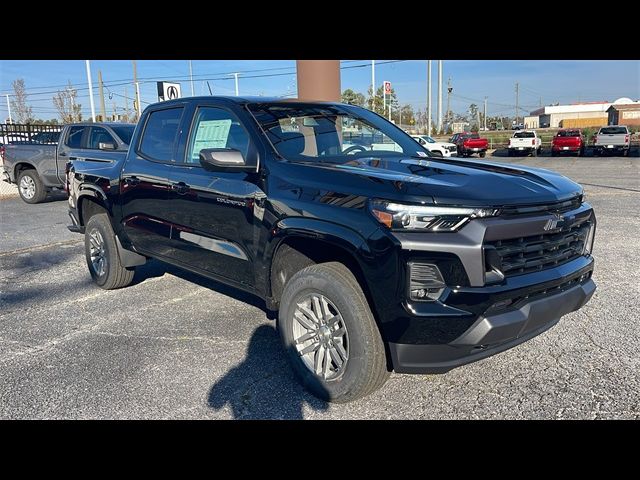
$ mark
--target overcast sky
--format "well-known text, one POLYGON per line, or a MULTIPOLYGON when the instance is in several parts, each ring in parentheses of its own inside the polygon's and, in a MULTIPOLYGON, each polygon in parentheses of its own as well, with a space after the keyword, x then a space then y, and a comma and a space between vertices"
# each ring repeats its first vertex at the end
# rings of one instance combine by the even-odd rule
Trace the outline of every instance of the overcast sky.
MULTIPOLYGON (((520 105, 527 110, 534 110, 540 104, 614 100, 620 97, 630 97, 635 100, 640 99, 640 61, 508 61, 457 60, 444 62, 443 110, 446 106, 446 80, 451 77, 453 89, 451 109, 462 114, 472 102, 480 104, 488 96, 489 114, 514 115, 515 83, 520 82, 520 105)), ((36 117, 45 119, 58 117, 51 99, 56 90, 61 89, 69 80, 76 87, 85 118, 90 117, 90 112, 85 64, 84 60, 0 61, 0 120, 7 117, 6 93, 12 93, 11 82, 19 77, 25 80, 30 103, 36 117)), ((208 95, 207 79, 214 94, 231 95, 235 94, 233 72, 240 72, 240 95, 295 96, 296 88, 295 61, 278 60, 204 61, 193 61, 194 89, 196 95, 208 95)), ((416 109, 424 109, 426 98, 426 61, 400 61, 376 60, 376 82, 379 86, 383 80, 391 81, 401 103, 409 103, 416 109)), ((162 60, 142 60, 137 62, 143 106, 157 101, 156 80, 179 81, 184 96, 191 95, 188 61, 162 60)), ((112 113, 114 103, 117 109, 124 107, 125 92, 130 99, 134 96, 132 64, 129 60, 105 61, 91 61, 93 81, 97 85, 98 71, 102 70, 108 113, 112 113)), ((342 89, 350 88, 365 94, 371 80, 370 60, 343 60, 341 74, 342 89)), ((437 75, 437 62, 433 62, 434 113, 437 75)), ((94 101, 99 114, 98 90, 94 87, 94 101)))

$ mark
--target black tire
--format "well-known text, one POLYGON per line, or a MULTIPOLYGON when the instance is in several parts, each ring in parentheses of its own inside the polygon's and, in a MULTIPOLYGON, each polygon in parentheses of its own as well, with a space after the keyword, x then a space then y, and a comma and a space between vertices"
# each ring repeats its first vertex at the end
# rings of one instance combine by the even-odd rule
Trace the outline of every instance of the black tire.
POLYGON ((31 204, 36 204, 44 201, 47 195, 47 191, 35 169, 27 169, 29 170, 24 170, 19 174, 17 183, 20 197, 25 202, 31 204), (30 198, 23 193, 23 189, 21 187, 23 183, 23 179, 33 185, 35 189, 34 194, 30 198))
POLYGON ((531 151, 532 158, 533 157, 537 157, 538 155, 538 150, 535 148, 534 147, 531 151))
POLYGON ((580 148, 578 151, 578 157, 581 157, 585 155, 585 152, 584 148, 580 148))
POLYGON ((90 273, 95 283, 102 288, 106 290, 121 288, 127 286, 132 282, 135 271, 135 267, 125 268, 121 264, 117 249, 115 236, 107 215, 108 214, 102 213, 93 215, 86 224, 85 235, 85 256, 90 273), (99 235, 103 249, 104 266, 100 272, 96 269, 91 259, 92 235, 99 235))
POLYGON ((486 152, 480 152, 479 155, 480 158, 484 158, 486 156, 486 152))
POLYGON ((555 157, 557 154, 555 150, 551 150, 551 157, 555 157))
POLYGON ((296 273, 285 286, 280 304, 278 327, 282 341, 295 373, 305 387, 316 396, 324 400, 339 403, 349 402, 368 395, 382 386, 389 376, 384 345, 379 330, 362 289, 354 276, 343 264, 336 262, 328 262, 307 267, 296 273), (307 367, 298 352, 293 332, 294 314, 298 303, 311 293, 321 294, 334 304, 341 316, 348 335, 348 358, 341 373, 336 378, 326 380, 307 367))
POLYGON ((508 149, 508 157, 512 157, 514 153, 511 149, 508 149))

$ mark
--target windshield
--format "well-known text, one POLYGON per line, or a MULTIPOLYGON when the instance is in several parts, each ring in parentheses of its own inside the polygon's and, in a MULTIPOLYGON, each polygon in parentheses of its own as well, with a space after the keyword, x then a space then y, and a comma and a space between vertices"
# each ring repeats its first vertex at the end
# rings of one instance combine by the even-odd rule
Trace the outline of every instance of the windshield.
POLYGON ((420 137, 428 143, 436 143, 434 139, 428 136, 422 136, 420 137))
POLYGON ((559 131, 557 134, 558 137, 578 137, 581 135, 579 130, 566 130, 564 131, 559 131))
POLYGON ((374 155, 378 157, 399 155, 427 157, 431 155, 411 137, 374 113, 362 108, 342 105, 286 104, 254 104, 248 106, 258 122, 279 154, 287 160, 345 163, 359 157, 370 157, 374 155))
POLYGON ((125 144, 129 145, 133 134, 135 129, 135 125, 122 125, 120 126, 113 126, 111 127, 116 134, 125 144))
POLYGON ((514 138, 534 138, 535 136, 536 135, 532 132, 529 132, 525 131, 523 132, 518 132, 514 134, 514 138))
POLYGON ((602 134, 627 134, 627 131, 625 127, 603 127, 605 128, 601 128, 599 133, 602 134))

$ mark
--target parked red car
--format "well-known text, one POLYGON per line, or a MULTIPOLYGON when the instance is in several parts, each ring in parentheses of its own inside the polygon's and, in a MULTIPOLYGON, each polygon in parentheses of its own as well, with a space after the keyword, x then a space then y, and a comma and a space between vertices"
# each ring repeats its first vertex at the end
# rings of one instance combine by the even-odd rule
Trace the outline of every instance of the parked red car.
POLYGON ((555 156, 560 153, 564 152, 577 154, 579 156, 584 156, 586 141, 580 129, 562 129, 557 132, 552 141, 551 155, 555 156))
POLYGON ((478 133, 470 133, 466 132, 464 133, 457 133, 453 135, 449 141, 452 143, 456 144, 458 155, 464 157, 470 156, 474 153, 478 153, 480 157, 485 157, 488 146, 488 140, 480 137, 478 133))

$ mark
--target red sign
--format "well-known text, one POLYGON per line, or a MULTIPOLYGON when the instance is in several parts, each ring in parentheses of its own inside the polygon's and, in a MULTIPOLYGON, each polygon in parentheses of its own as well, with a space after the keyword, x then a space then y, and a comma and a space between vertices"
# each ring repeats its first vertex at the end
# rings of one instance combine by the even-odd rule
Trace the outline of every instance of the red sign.
POLYGON ((389 81, 385 81, 383 82, 384 88, 384 93, 387 94, 391 94, 391 82, 389 81))

